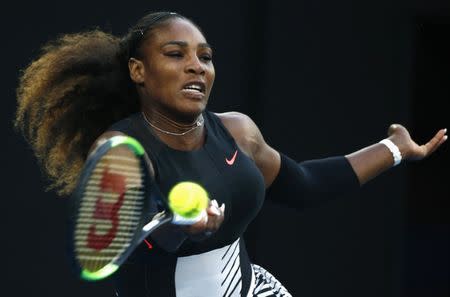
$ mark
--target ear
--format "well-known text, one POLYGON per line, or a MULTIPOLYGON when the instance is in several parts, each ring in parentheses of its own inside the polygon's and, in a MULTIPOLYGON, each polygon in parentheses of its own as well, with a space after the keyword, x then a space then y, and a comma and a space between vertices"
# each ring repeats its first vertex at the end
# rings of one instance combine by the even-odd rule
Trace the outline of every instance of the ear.
POLYGON ((144 77, 145 71, 144 67, 143 62, 135 58, 130 58, 128 62, 128 66, 131 79, 135 82, 135 83, 140 84, 144 82, 144 77))

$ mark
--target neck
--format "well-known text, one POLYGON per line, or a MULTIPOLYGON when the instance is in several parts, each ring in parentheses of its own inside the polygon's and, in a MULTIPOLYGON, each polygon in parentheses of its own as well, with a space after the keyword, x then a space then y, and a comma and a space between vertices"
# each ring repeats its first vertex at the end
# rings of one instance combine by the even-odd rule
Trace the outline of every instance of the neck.
POLYGON ((192 132, 203 125, 203 117, 200 113, 194 120, 184 121, 180 121, 174 120, 160 112, 153 109, 150 112, 147 110, 142 111, 143 117, 152 128, 158 132, 163 133, 167 135, 178 136, 182 136, 188 134, 192 132))

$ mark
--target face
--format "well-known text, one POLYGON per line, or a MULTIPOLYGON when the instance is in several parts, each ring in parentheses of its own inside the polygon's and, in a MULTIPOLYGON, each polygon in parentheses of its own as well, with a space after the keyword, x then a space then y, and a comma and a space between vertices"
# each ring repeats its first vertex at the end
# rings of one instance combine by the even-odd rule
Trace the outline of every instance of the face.
POLYGON ((205 37, 193 24, 186 20, 174 18, 151 31, 141 49, 143 58, 135 62, 135 68, 130 61, 130 72, 133 80, 140 85, 140 91, 142 103, 153 108, 158 108, 160 112, 186 118, 195 117, 205 109, 213 83, 215 75, 214 67, 212 61, 212 50, 206 42, 205 37))

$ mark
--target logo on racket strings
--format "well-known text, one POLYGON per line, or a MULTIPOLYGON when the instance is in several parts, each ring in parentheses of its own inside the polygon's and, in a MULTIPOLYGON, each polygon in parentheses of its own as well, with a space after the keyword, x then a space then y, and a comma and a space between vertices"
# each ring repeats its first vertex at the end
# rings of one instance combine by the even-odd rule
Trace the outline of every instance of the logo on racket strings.
POLYGON ((97 198, 93 215, 93 219, 109 220, 111 223, 111 227, 106 234, 99 235, 97 232, 95 222, 89 228, 89 232, 87 238, 87 247, 97 250, 101 250, 109 246, 114 239, 117 232, 119 221, 118 213, 123 203, 126 190, 125 176, 115 173, 110 173, 107 166, 103 171, 99 186, 100 188, 100 192, 115 193, 119 196, 116 203, 111 203, 105 202, 101 193, 97 198))

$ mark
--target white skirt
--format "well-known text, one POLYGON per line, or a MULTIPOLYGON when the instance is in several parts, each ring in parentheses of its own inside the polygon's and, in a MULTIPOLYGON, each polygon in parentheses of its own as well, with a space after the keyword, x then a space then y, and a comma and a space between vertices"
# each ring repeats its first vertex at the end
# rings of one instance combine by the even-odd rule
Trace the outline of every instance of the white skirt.
POLYGON ((252 271, 251 282, 248 292, 241 292, 242 286, 242 278, 240 264, 240 239, 237 240, 231 244, 224 247, 200 254, 178 258, 175 273, 175 289, 177 297, 197 297, 201 296, 216 297, 293 297, 278 280, 271 274, 263 268, 255 264, 251 264, 252 271))

